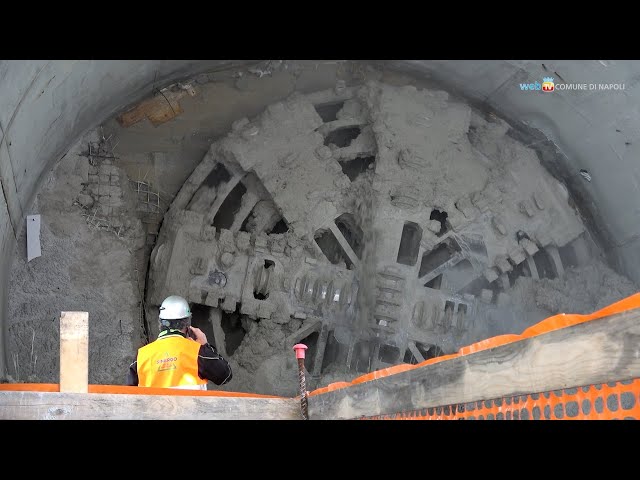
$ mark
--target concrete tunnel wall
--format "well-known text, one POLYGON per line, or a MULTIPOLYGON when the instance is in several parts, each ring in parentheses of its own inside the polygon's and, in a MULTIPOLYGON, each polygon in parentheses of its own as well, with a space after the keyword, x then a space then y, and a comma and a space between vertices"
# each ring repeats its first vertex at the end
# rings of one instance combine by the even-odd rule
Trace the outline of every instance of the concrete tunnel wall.
MULTIPOLYGON (((526 128, 542 132, 564 155, 557 167, 571 191, 587 201, 584 207, 601 232, 606 249, 620 270, 636 282, 640 282, 640 102, 640 61, 557 61, 553 60, 519 61, 455 61, 435 60, 375 62, 419 76, 430 78, 449 90, 482 104, 526 128), (576 83, 624 83, 624 91, 557 91, 552 94, 519 91, 518 83, 541 81, 543 76, 553 76, 557 82, 576 83), (593 180, 587 183, 577 172, 581 169, 588 170, 593 180)), ((30 61, 0 61, 0 263, 0 377, 6 370, 6 337, 7 287, 15 241, 24 227, 25 217, 46 173, 84 133, 98 125, 122 108, 150 94, 154 87, 161 87, 195 74, 244 62, 182 60, 30 61)))

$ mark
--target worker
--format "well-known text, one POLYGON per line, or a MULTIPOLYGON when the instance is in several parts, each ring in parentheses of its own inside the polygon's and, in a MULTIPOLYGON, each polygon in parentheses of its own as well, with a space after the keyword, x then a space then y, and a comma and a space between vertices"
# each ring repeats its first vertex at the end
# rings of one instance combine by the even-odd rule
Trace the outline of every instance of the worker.
POLYGON ((201 329, 191 326, 191 311, 186 300, 179 296, 173 295, 166 298, 161 304, 159 314, 160 332, 156 340, 138 349, 137 358, 129 367, 126 384, 132 386, 207 390, 208 380, 217 385, 224 385, 232 379, 232 370, 227 360, 218 354, 214 346, 208 343, 206 335, 201 329))

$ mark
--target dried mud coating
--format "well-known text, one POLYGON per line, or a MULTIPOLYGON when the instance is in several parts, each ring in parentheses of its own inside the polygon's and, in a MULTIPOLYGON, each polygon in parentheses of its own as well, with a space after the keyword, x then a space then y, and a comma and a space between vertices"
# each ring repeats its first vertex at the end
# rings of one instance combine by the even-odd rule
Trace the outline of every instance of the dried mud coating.
POLYGON ((297 395, 297 369, 292 345, 307 343, 307 386, 311 389, 390 365, 417 362, 494 335, 517 332, 557 312, 588 313, 636 291, 634 284, 607 267, 561 183, 542 168, 535 151, 510 137, 507 123, 477 111, 441 91, 351 77, 335 68, 313 76, 307 68, 285 70, 282 66, 269 75, 247 74, 238 78, 199 83, 196 96, 183 98, 180 119, 155 127, 140 122, 126 129, 112 122, 82 139, 53 169, 32 210, 42 215, 42 257, 26 264, 21 239, 13 265, 9 307, 9 370, 14 379, 56 383, 59 311, 90 311, 90 383, 121 384, 138 347, 157 334, 157 307, 165 296, 179 293, 192 303, 196 323, 231 361, 235 379, 221 389, 290 396, 297 395), (117 160, 85 157, 88 144, 108 155, 118 137, 117 160), (348 81, 335 87, 331 83, 342 74, 348 81))

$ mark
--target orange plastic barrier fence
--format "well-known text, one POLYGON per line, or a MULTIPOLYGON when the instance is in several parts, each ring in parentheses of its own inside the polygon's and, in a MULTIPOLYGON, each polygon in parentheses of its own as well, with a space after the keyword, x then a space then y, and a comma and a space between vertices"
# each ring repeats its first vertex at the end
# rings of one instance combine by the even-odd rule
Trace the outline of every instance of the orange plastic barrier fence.
POLYGON ((433 358, 414 365, 404 364, 386 368, 366 374, 356 378, 350 382, 336 382, 310 392, 309 396, 312 396, 337 390, 343 388, 421 367, 441 362, 454 358, 507 344, 553 331, 626 311, 640 307, 640 293, 636 293, 591 314, 582 315, 578 314, 558 314, 547 318, 528 328, 520 335, 511 334, 497 336, 460 348, 457 353, 433 358))
POLYGON ((363 420, 531 420, 640 420, 640 379, 617 382, 539 393, 535 393, 447 406, 427 408, 405 412, 358 418, 363 420))
MULTIPOLYGON (((550 392, 483 401, 484 407, 479 404, 472 408, 472 404, 452 405, 374 417, 362 417, 371 419, 386 418, 427 419, 484 419, 496 418, 500 415, 516 419, 524 417, 537 418, 539 411, 543 418, 603 419, 608 418, 640 418, 640 379, 603 385, 582 387, 578 393, 566 393, 577 389, 566 389, 564 393, 550 392), (574 403, 578 406, 577 415, 575 408, 574 403)), ((404 364, 383 369, 360 376, 350 382, 336 382, 310 392, 309 396, 317 395, 395 374, 524 339, 640 307, 640 293, 636 293, 591 314, 560 314, 550 317, 527 329, 521 335, 503 335, 490 338, 461 348, 457 353, 433 358, 414 365, 404 364)), ((276 396, 239 392, 207 391, 134 387, 111 385, 88 385, 88 393, 97 393, 239 397, 266 398, 288 398, 276 396)), ((12 383, 0 385, 0 391, 26 391, 59 392, 59 384, 31 384, 12 383)))

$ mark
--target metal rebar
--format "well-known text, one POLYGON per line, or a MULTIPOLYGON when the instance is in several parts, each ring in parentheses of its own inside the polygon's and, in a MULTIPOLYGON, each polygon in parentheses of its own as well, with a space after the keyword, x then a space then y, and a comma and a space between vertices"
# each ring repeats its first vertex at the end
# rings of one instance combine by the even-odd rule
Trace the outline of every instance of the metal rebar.
POLYGON ((308 347, 303 344, 296 344, 293 348, 296 354, 299 376, 300 399, 301 403, 301 409, 302 417, 305 421, 309 419, 308 414, 308 404, 305 373, 304 368, 305 351, 308 347))
POLYGON ((101 155, 89 153, 88 155, 84 155, 91 159, 92 158, 97 158, 114 159, 118 159, 121 157, 106 155, 101 155))
POLYGON ((307 397, 306 382, 304 370, 304 358, 299 358, 298 361, 299 376, 299 380, 301 399, 301 409, 302 415, 304 420, 308 420, 308 401, 307 397))

